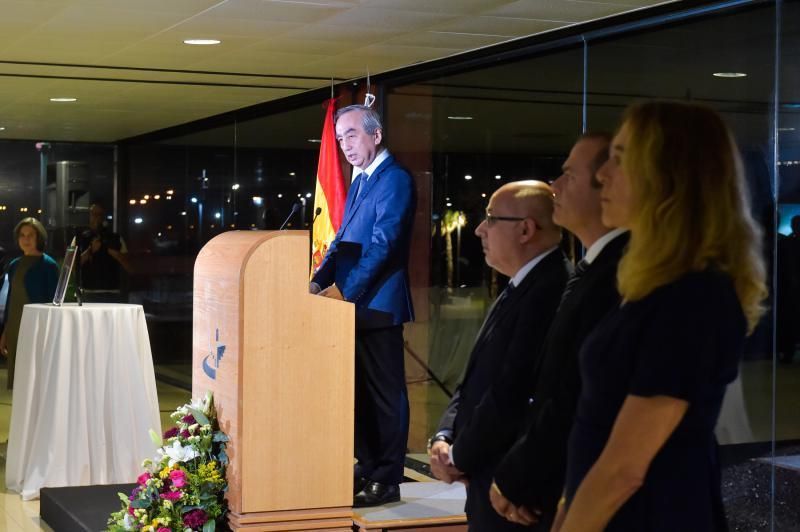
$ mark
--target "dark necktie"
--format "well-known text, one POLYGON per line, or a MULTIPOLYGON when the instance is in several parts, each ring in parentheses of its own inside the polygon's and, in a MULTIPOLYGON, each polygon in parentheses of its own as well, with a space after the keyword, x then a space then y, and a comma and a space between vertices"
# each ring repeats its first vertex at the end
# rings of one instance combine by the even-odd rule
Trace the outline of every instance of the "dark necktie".
POLYGON ((570 277, 566 284, 559 306, 563 305, 564 301, 568 298, 574 287, 580 280, 583 275, 590 265, 590 263, 584 259, 581 259, 577 264, 572 275, 570 277))
POLYGON ((368 176, 365 172, 361 172, 356 179, 356 184, 357 188, 356 193, 354 197, 354 202, 358 200, 364 189, 368 178, 368 176))
POLYGON ((515 288, 512 282, 510 281, 503 291, 497 298, 491 307, 478 333, 477 339, 481 338, 484 332, 490 330, 490 329, 499 313, 499 311, 507 300, 515 288))

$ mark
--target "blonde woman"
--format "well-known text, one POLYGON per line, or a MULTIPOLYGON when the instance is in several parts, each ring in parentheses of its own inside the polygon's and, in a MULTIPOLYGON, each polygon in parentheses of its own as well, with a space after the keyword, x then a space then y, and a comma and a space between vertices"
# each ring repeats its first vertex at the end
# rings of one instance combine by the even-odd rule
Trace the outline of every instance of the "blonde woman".
POLYGON ((585 343, 580 357, 583 387, 569 443, 565 506, 554 529, 562 531, 714 531, 727 529, 721 498, 717 447, 713 432, 727 384, 736 377, 745 338, 759 321, 766 292, 759 231, 751 217, 735 143, 720 117, 711 109, 686 103, 648 102, 629 107, 611 146, 609 161, 597 173, 602 185, 602 215, 605 226, 630 228, 630 243, 618 269, 618 286, 624 302, 603 321, 585 343))
POLYGON ((0 354, 8 359, 8 390, 13 388, 16 351, 19 329, 24 305, 30 303, 43 303, 52 302, 58 281, 58 265, 51 257, 43 252, 47 237, 45 227, 35 218, 30 217, 19 221, 14 230, 14 238, 23 254, 9 263, 8 278, 9 286, 3 322, 4 327, 0 339, 0 354))

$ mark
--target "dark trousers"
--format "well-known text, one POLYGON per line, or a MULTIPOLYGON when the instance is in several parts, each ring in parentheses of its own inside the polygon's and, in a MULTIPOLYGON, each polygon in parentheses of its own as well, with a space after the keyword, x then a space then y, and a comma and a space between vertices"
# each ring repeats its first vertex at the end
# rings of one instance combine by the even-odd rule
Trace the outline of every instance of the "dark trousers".
POLYGON ((356 475, 384 484, 399 484, 402 480, 409 425, 409 407, 405 382, 402 325, 377 329, 362 329, 356 331, 355 368, 355 435, 356 475))

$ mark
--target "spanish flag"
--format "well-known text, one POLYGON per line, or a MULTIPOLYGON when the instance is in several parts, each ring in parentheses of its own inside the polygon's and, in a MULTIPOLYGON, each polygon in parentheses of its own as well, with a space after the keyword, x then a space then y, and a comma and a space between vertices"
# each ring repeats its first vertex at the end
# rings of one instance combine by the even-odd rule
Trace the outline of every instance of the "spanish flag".
POLYGON ((325 104, 326 111, 321 139, 314 204, 314 212, 320 209, 313 226, 313 237, 311 263, 311 272, 312 276, 320 266, 330 244, 339 228, 342 221, 346 197, 343 175, 339 161, 337 144, 334 125, 335 99, 331 98, 325 104))

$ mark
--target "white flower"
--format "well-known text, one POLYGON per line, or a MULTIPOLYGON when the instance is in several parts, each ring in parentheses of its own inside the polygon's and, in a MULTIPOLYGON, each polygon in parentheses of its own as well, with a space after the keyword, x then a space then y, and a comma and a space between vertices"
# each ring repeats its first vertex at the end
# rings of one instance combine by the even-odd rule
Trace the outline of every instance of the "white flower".
POLYGON ((122 525, 125 529, 126 530, 133 530, 134 523, 134 519, 133 518, 130 514, 126 513, 123 519, 122 525))
POLYGON ((175 463, 188 461, 197 457, 199 454, 192 446, 183 447, 180 442, 176 439, 171 446, 166 446, 158 450, 159 454, 170 457, 168 464, 171 468, 175 463))
POLYGON ((203 398, 193 398, 188 406, 195 409, 205 413, 205 410, 208 406, 203 398))

